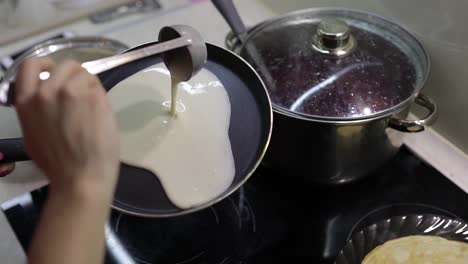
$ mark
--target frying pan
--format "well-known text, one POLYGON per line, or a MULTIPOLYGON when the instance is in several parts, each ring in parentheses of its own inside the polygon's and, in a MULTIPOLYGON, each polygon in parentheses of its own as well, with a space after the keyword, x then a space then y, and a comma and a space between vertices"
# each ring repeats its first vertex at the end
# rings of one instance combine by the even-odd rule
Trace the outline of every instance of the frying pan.
MULTIPOLYGON (((158 179, 148 170, 122 163, 112 208, 128 214, 145 217, 167 217, 188 214, 208 207, 218 202, 238 189, 253 173, 259 164, 265 153, 270 139, 272 128, 272 112, 271 103, 266 88, 261 79, 252 67, 244 60, 232 52, 211 44, 207 44, 208 58, 204 68, 213 73, 219 79, 226 89, 231 105, 231 113, 229 134, 235 165, 235 177, 229 188, 216 198, 198 206, 186 209, 181 209, 171 203, 158 179)), ((113 69, 102 73, 98 76, 107 92, 119 82, 148 67, 163 62, 161 56, 151 56, 113 69)), ((29 159, 25 151, 22 137, 10 139, 0 139, 0 151, 4 154, 4 158, 1 162, 10 162, 21 161, 29 159)), ((155 43, 148 43, 128 50, 139 49, 155 43)), ((135 93, 139 92, 136 88, 135 93)))

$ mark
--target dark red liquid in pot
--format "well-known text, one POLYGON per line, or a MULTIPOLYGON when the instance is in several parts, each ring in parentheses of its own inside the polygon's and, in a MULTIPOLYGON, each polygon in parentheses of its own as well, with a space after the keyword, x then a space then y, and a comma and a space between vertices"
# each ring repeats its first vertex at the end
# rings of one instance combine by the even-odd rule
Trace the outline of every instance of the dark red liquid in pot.
POLYGON ((394 43, 376 34, 367 32, 356 28, 351 28, 352 35, 356 38, 357 45, 351 54, 341 58, 337 58, 324 55, 312 49, 312 39, 315 29, 307 29, 302 25, 289 25, 287 30, 264 32, 253 37, 244 48, 241 53, 256 69, 264 80, 268 88, 273 104, 292 111, 311 115, 327 117, 362 117, 386 110, 400 103, 412 95, 417 87, 417 74, 413 64, 407 55, 401 51, 394 43))

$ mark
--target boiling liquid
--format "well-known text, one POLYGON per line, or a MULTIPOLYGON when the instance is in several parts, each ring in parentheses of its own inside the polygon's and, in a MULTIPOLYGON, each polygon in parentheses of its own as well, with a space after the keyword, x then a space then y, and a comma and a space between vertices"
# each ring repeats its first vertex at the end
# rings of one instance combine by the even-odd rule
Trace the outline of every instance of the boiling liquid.
MULTIPOLYGON (((212 200, 225 191, 232 183, 235 172, 234 160, 228 135, 231 108, 227 93, 221 83, 212 73, 205 69, 200 72, 188 82, 181 82, 178 86, 177 96, 178 100, 173 105, 170 100, 175 89, 171 88, 171 79, 168 71, 162 63, 146 69, 116 85, 109 93, 111 104, 116 114, 121 140, 121 160, 125 163, 147 169, 157 175, 169 199, 177 206, 181 208, 190 208, 212 200), (171 114, 171 104, 174 108, 176 115, 171 114)), ((177 82, 172 82, 173 88, 177 87, 177 82)))

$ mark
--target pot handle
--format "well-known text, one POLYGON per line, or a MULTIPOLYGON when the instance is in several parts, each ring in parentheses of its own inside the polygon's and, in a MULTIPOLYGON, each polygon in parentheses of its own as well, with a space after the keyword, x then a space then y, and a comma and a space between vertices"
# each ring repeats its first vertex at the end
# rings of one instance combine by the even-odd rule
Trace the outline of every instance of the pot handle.
POLYGON ((388 126, 396 130, 403 132, 409 132, 411 133, 416 132, 420 132, 425 130, 425 126, 433 124, 437 118, 438 109, 437 105, 434 100, 422 94, 418 94, 416 98, 414 103, 425 108, 429 110, 429 114, 425 118, 417 120, 409 120, 401 119, 394 117, 389 118, 388 126))

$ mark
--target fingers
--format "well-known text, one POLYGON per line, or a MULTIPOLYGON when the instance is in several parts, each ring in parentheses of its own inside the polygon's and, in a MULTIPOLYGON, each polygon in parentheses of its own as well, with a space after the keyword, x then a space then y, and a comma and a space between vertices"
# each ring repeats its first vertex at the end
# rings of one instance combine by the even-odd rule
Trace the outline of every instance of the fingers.
POLYGON ((100 82, 96 76, 92 75, 83 69, 83 70, 78 72, 72 76, 67 80, 67 83, 60 88, 59 94, 66 99, 67 95, 71 95, 81 93, 87 93, 91 90, 93 90, 97 87, 100 87, 100 82))
POLYGON ((0 177, 2 177, 6 176, 12 172, 15 168, 15 163, 11 163, 7 164, 0 164, 0 177))
POLYGON ((93 89, 97 87, 102 87, 97 77, 88 73, 79 63, 71 60, 67 60, 62 63, 55 65, 52 60, 45 58, 36 58, 26 60, 20 67, 17 79, 18 85, 16 93, 16 103, 19 104, 26 101, 35 95, 40 95, 38 96, 44 99, 50 98, 61 89, 65 97, 77 92, 83 92, 83 89, 93 89), (38 78, 39 74, 44 71, 50 72, 50 77, 46 80, 42 81, 38 78))
POLYGON ((58 64, 51 73, 50 78, 42 82, 40 86, 40 90, 41 96, 46 98, 51 97, 59 90, 64 88, 66 83, 70 83, 74 76, 81 73, 85 71, 78 62, 76 62, 71 60, 67 60, 62 63, 58 64))
POLYGON ((52 72, 55 65, 51 59, 44 57, 40 58, 33 58, 25 60, 20 66, 17 75, 16 79, 17 83, 16 88, 16 95, 15 104, 19 105, 20 104, 27 101, 35 92, 38 88, 40 83, 39 74, 45 71, 52 72))

